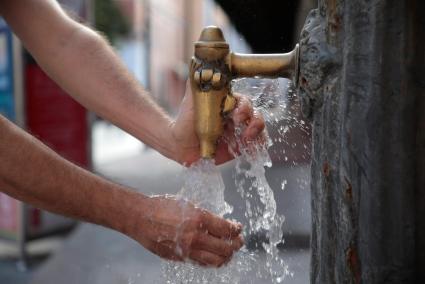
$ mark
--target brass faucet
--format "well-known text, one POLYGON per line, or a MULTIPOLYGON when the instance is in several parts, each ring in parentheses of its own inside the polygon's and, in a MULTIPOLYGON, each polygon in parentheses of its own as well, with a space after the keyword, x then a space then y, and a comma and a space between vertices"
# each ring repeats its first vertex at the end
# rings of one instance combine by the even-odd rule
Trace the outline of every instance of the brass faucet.
POLYGON ((192 57, 189 74, 190 78, 192 92, 194 96, 195 110, 195 127, 200 143, 200 154, 202 158, 213 158, 215 154, 217 141, 223 132, 223 117, 235 108, 236 101, 231 93, 230 82, 234 79, 240 77, 252 77, 257 76, 269 78, 283 77, 288 78, 292 78, 296 85, 298 81, 299 65, 299 52, 298 43, 295 47, 294 50, 288 53, 276 54, 240 54, 231 52, 220 28, 213 26, 208 26, 202 30, 199 40, 194 45, 194 57, 192 57))

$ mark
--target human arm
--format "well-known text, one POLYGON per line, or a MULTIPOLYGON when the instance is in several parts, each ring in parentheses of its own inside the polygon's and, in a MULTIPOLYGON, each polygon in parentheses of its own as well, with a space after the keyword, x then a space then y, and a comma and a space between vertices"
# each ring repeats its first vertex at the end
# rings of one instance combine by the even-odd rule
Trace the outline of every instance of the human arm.
POLYGON ((153 252, 168 259, 181 260, 188 258, 204 265, 220 266, 230 258, 232 253, 242 245, 239 226, 195 207, 189 203, 180 201, 164 196, 148 197, 94 175, 83 169, 63 159, 39 141, 17 127, 0 115, 0 190, 13 197, 43 209, 56 213, 101 225, 114 229, 131 237, 153 252), (181 248, 181 253, 176 250, 177 246, 181 248))
POLYGON ((166 156, 175 159, 172 145, 163 145, 169 140, 166 136, 171 120, 150 98, 142 88, 130 74, 105 40, 97 33, 72 19, 66 15, 57 2, 52 0, 39 1, 35 0, 10 0, 0 2, 0 12, 31 54, 47 74, 76 100, 89 109, 122 128, 156 149, 166 156))
MULTIPOLYGON (((89 109, 125 130, 152 147, 167 157, 187 165, 199 159, 199 142, 194 131, 194 118, 192 97, 189 87, 181 107, 183 110, 176 120, 171 119, 158 105, 154 103, 147 93, 126 69, 107 42, 97 33, 68 17, 54 0, 39 1, 35 0, 8 0, 0 2, 0 11, 14 31, 47 74, 79 102, 89 109)), ((264 121, 253 114, 252 109, 246 100, 240 100, 238 109, 235 113, 235 117, 243 118, 243 120, 233 119, 237 123, 244 123, 248 125, 245 134, 246 138, 252 139, 258 136, 264 128, 264 121)), ((216 163, 222 163, 232 158, 227 148, 227 144, 221 139, 217 152, 216 163)))

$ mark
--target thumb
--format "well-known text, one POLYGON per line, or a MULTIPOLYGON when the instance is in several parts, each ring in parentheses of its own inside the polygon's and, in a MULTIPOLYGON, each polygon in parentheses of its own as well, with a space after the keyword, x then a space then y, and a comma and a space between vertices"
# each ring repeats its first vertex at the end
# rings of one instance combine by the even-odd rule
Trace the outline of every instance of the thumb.
POLYGON ((189 79, 186 81, 185 94, 181 103, 181 108, 179 109, 183 110, 183 109, 187 111, 188 110, 193 110, 194 104, 194 100, 191 88, 190 80, 189 79))

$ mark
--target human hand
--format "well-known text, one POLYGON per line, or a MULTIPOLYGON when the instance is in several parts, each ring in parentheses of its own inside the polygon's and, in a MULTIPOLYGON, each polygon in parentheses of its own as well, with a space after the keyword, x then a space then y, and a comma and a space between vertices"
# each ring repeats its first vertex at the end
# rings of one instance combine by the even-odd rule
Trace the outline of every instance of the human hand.
POLYGON ((233 222, 228 221, 195 206, 189 202, 182 200, 178 200, 172 196, 154 196, 149 198, 143 199, 142 204, 137 207, 141 209, 135 220, 138 220, 129 235, 140 243, 146 248, 152 252, 164 258, 177 261, 191 260, 201 265, 219 267, 228 262, 235 251, 239 250, 243 244, 243 240, 241 234, 241 225, 233 222))
MULTIPOLYGON (((242 141, 247 142, 257 140, 264 140, 264 133, 265 123, 262 115, 254 111, 251 103, 247 97, 239 94, 234 94, 237 100, 236 107, 225 121, 223 137, 220 138, 217 145, 215 159, 216 164, 221 164, 234 158, 234 154, 229 151, 229 144, 234 144, 234 129, 238 126, 246 126, 240 138, 242 141)), ((172 137, 175 144, 176 160, 182 164, 188 166, 200 158, 199 141, 195 132, 195 116, 193 96, 191 91, 190 84, 187 83, 185 96, 181 104, 178 116, 174 122, 170 125, 172 137)), ((233 149, 233 152, 237 152, 237 149, 233 149)))

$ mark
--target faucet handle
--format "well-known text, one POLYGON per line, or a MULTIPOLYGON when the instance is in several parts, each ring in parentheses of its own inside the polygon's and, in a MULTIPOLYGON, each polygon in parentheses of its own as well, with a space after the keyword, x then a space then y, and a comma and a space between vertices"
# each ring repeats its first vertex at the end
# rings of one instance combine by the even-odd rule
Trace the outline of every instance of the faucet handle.
POLYGON ((235 109, 236 105, 236 99, 230 92, 225 98, 223 109, 223 114, 227 114, 235 109))

